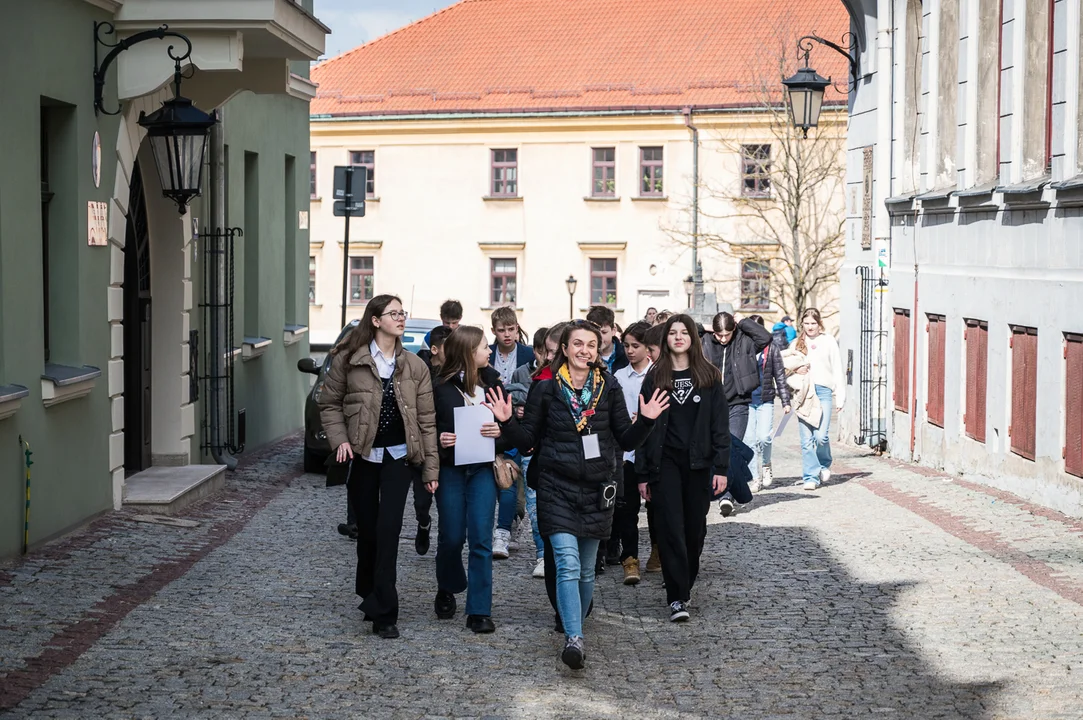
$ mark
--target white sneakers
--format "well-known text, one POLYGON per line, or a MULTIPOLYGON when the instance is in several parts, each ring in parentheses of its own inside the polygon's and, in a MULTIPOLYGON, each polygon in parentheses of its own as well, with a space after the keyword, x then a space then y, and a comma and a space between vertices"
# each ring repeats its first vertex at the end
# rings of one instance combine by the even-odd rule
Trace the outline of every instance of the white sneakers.
POLYGON ((770 465, 765 465, 762 467, 760 484, 763 489, 770 488, 773 483, 773 472, 770 465))
POLYGON ((494 559, 507 559, 509 555, 510 532, 506 530, 498 529, 494 533, 492 555, 494 559))
POLYGON ((544 562, 544 558, 537 558, 535 566, 532 575, 533 578, 544 579, 545 575, 544 562))
POLYGON ((826 484, 830 479, 832 474, 830 470, 826 468, 821 468, 819 475, 819 479, 821 484, 826 484))

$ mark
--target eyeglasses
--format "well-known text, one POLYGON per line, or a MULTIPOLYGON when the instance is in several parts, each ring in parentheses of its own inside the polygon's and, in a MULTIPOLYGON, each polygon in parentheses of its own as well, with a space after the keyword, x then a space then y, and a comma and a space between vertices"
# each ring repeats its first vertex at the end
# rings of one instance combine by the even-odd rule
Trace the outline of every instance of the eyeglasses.
POLYGON ((383 314, 379 317, 390 316, 394 321, 403 320, 407 319, 408 315, 407 311, 391 311, 383 314))

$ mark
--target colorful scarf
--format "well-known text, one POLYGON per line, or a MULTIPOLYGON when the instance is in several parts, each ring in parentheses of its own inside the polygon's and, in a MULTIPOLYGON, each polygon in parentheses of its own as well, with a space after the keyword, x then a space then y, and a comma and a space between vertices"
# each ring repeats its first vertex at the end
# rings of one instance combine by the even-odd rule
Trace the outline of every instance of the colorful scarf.
POLYGON ((590 419, 595 413, 595 409, 598 403, 604 383, 601 371, 595 368, 589 373, 581 393, 574 388, 567 365, 567 363, 560 368, 557 377, 557 382, 569 406, 578 431, 582 432, 586 427, 590 419))

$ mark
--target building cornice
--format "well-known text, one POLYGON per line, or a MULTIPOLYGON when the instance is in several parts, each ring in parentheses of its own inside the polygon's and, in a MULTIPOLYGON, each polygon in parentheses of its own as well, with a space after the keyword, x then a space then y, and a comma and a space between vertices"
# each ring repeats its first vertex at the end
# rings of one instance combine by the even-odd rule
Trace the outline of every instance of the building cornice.
POLYGON ((124 0, 84 0, 84 2, 113 14, 115 14, 120 9, 124 2, 124 0))

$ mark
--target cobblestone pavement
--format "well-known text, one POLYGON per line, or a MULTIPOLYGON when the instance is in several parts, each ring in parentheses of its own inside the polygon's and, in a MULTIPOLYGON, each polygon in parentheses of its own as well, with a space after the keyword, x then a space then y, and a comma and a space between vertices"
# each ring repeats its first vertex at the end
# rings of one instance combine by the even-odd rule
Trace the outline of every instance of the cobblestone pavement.
POLYGON ((352 593, 353 547, 333 530, 343 513, 344 491, 322 487, 322 478, 299 473, 299 440, 293 437, 248 460, 219 495, 184 515, 200 524, 190 529, 134 522, 129 512, 114 513, 0 571, 0 711, 15 717, 423 717, 1068 718, 1083 718, 1083 523, 985 487, 837 447, 836 477, 816 494, 792 487, 799 465, 794 427, 789 428, 776 449, 775 473, 789 476, 735 516, 724 520, 712 509, 701 580, 694 591, 692 623, 668 623, 660 575, 648 574, 637 588, 619 585, 619 567, 598 578, 595 612, 587 623, 587 670, 570 672, 557 660, 560 643, 540 580, 533 580, 529 534, 519 534, 523 549, 495 565, 494 635, 475 636, 464 628, 461 613, 452 621, 435 620, 433 557, 413 553, 411 510, 400 547, 401 640, 383 641, 366 631, 352 593))

